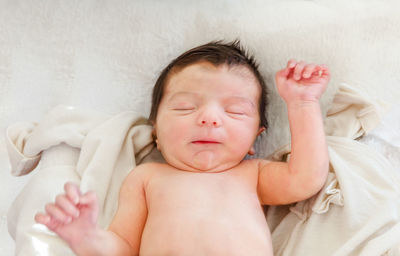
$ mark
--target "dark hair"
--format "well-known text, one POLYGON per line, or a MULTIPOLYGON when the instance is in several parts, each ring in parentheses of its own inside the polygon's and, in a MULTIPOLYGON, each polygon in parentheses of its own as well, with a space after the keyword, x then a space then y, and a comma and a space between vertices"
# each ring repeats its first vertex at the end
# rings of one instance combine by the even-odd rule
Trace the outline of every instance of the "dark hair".
POLYGON ((189 65, 203 61, 209 62, 217 66, 225 64, 230 67, 235 66, 242 65, 248 68, 253 73, 261 88, 261 93, 259 103, 260 126, 267 128, 268 125, 266 115, 267 95, 266 86, 263 78, 258 69, 258 65, 253 56, 249 56, 247 52, 242 47, 239 40, 236 40, 230 43, 224 43, 221 41, 215 41, 196 47, 185 52, 171 62, 161 73, 157 80, 153 89, 151 110, 149 118, 150 121, 155 122, 157 116, 158 108, 164 93, 164 89, 167 83, 169 76, 172 71, 178 71, 189 65))

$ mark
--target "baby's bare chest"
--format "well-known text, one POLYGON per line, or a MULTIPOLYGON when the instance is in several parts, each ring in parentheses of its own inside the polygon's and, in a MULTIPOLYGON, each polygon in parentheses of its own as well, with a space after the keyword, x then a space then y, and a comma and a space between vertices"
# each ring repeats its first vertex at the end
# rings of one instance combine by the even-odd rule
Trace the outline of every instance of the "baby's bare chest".
POLYGON ((172 211, 176 213, 176 209, 180 209, 183 212, 187 210, 194 211, 201 211, 210 213, 220 211, 226 208, 230 209, 238 207, 247 207, 260 204, 257 195, 257 177, 255 173, 239 173, 235 172, 209 173, 198 173, 178 171, 176 172, 166 172, 152 178, 146 187, 146 199, 149 213, 160 211, 164 212, 172 211))
POLYGON ((221 255, 226 253, 215 253, 224 250, 230 250, 226 255, 235 255, 230 252, 243 250, 248 252, 249 248, 257 248, 263 252, 268 247, 269 239, 269 232, 257 194, 257 177, 249 173, 244 176, 227 173, 177 173, 157 177, 153 177, 146 187, 146 198, 148 209, 148 217, 142 239, 142 249, 154 250, 154 244, 160 244, 159 251, 183 252, 194 255, 191 249, 196 248, 205 255, 221 255))

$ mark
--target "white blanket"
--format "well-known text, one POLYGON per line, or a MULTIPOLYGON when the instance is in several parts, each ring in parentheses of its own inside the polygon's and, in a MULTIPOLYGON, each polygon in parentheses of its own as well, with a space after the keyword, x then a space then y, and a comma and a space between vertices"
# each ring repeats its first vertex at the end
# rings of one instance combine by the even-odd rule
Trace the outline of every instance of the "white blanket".
POLYGON ((54 201, 55 195, 62 192, 64 183, 71 181, 78 183, 83 191, 94 190, 98 196, 100 213, 99 226, 106 228, 116 210, 120 185, 125 177, 143 158, 153 147, 151 132, 151 128, 145 119, 135 112, 124 112, 112 117, 92 111, 86 111, 63 106, 59 106, 52 111, 37 125, 30 123, 18 123, 8 128, 7 133, 7 143, 13 175, 23 175, 29 172, 40 162, 39 166, 35 170, 35 174, 14 202, 9 211, 8 226, 10 233, 16 241, 16 255, 34 255, 34 252, 48 251, 50 255, 65 255, 66 246, 57 238, 45 231, 39 225, 34 223, 34 212, 43 211, 44 202, 54 201))
MULTIPOLYGON (((270 207, 267 212, 267 220, 271 228, 275 255, 399 255, 400 249, 400 177, 391 165, 381 156, 366 146, 354 140, 376 125, 379 120, 379 111, 374 105, 358 95, 355 90, 346 85, 342 85, 334 100, 325 122, 331 167, 325 186, 320 193, 310 199, 288 206, 270 207)), ((35 170, 36 174, 17 198, 10 210, 9 217, 9 231, 16 241, 17 255, 31 255, 38 251, 45 251, 52 255, 71 253, 64 243, 45 229, 42 225, 34 224, 33 217, 37 211, 42 210, 45 202, 50 200, 61 191, 66 180, 80 183, 82 191, 95 190, 99 198, 101 211, 99 226, 106 228, 116 210, 119 188, 126 174, 149 153, 153 147, 151 128, 139 114, 132 112, 126 112, 110 117, 66 107, 59 106, 47 115, 45 119, 38 124, 20 123, 10 127, 7 132, 9 153, 14 175, 23 175, 32 170, 40 159, 41 163, 35 170)), ((287 159, 290 152, 289 145, 274 154, 276 160, 287 159)), ((157 155, 151 160, 163 160, 157 155)))
MULTIPOLYGON (((346 85, 342 85, 333 102, 332 108, 328 111, 325 123, 330 160, 330 173, 323 189, 320 193, 308 200, 289 206, 270 207, 267 212, 267 219, 272 231, 274 249, 275 255, 337 255, 371 256, 378 255, 400 255, 400 177, 398 173, 388 161, 371 148, 354 140, 359 138, 369 131, 379 122, 380 108, 361 96, 359 92, 346 85)), ((289 150, 284 149, 274 155, 275 159, 287 158, 284 154, 290 154, 289 150)))

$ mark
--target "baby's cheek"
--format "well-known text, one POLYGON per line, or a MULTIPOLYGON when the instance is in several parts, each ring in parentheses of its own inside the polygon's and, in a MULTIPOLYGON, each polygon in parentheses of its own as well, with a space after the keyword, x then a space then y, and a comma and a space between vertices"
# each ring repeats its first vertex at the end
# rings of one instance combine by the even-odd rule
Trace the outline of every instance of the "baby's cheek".
POLYGON ((174 144, 177 144, 190 136, 192 127, 184 122, 179 122, 172 120, 171 120, 165 132, 165 136, 167 136, 168 140, 169 141, 174 144), (176 122, 174 123, 171 122, 176 122))
POLYGON ((256 135, 256 133, 251 129, 243 129, 237 132, 242 135, 239 138, 238 143, 242 148, 243 149, 248 149, 253 145, 256 135))

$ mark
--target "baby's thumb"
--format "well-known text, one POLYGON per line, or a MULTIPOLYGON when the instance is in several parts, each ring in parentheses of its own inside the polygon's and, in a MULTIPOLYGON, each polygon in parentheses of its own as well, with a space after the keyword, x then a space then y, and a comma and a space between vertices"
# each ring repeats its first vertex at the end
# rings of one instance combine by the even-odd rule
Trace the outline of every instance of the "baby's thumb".
POLYGON ((80 197, 78 207, 81 215, 84 216, 89 217, 94 225, 97 221, 98 216, 99 212, 99 208, 96 195, 94 191, 88 191, 80 197))
POLYGON ((94 191, 89 191, 87 192, 81 196, 80 196, 79 200, 79 204, 84 205, 93 206, 97 205, 97 197, 94 191))
POLYGON ((98 209, 98 205, 96 193, 93 191, 88 191, 79 198, 79 204, 77 204, 81 207, 84 207, 90 209, 95 213, 97 214, 98 209))
POLYGON ((286 69, 283 69, 277 72, 275 78, 277 83, 281 83, 287 80, 287 78, 290 72, 290 69, 288 68, 284 68, 286 69))

